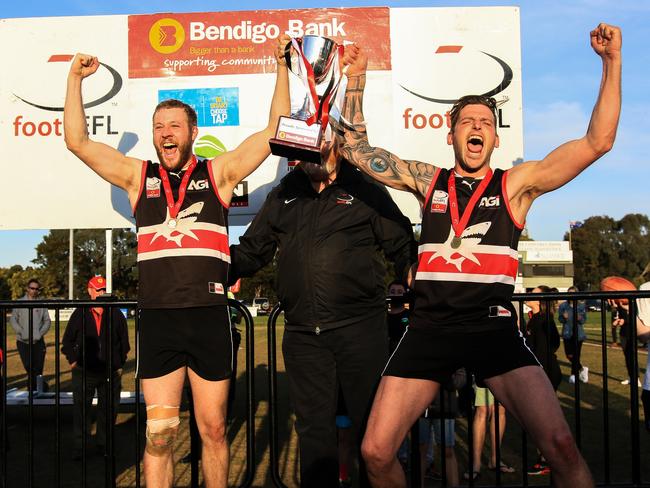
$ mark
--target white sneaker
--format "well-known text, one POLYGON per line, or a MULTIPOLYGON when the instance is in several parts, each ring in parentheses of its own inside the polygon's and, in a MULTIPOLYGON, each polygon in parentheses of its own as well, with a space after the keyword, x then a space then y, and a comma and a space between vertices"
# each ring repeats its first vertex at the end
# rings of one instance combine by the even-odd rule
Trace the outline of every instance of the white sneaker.
POLYGON ((628 379, 622 380, 620 383, 623 385, 629 385, 630 383, 629 377, 628 379))
POLYGON ((584 366, 583 366, 579 373, 579 380, 583 383, 588 383, 588 367, 584 366))
POLYGON ((574 376, 573 374, 569 376, 568 381, 571 384, 575 384, 575 374, 574 376))

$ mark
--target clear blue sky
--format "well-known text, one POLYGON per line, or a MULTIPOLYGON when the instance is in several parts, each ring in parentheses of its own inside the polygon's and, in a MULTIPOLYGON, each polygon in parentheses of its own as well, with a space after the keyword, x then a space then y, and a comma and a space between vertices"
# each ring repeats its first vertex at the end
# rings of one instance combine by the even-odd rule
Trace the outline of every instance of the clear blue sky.
MULTIPOLYGON (((521 26, 524 116, 524 160, 541 159, 549 150, 569 139, 581 136, 586 129, 597 91, 601 72, 599 60, 589 47, 588 32, 602 20, 619 26, 623 29, 623 109, 616 145, 612 151, 575 180, 559 190, 538 199, 528 217, 528 230, 535 240, 561 240, 570 220, 581 220, 594 215, 608 215, 617 219, 628 213, 650 214, 650 201, 648 187, 650 168, 648 154, 642 149, 650 140, 650 51, 647 47, 650 15, 650 2, 635 0, 577 0, 463 1, 447 0, 442 3, 413 0, 409 1, 387 1, 384 5, 396 7, 469 6, 488 6, 519 5, 521 10, 521 26)), ((231 10, 230 5, 204 1, 108 1, 80 0, 34 1, 4 2, 1 15, 6 18, 21 17, 64 16, 231 10)), ((35 257, 35 248, 46 231, 0 231, 0 268, 15 264, 28 265, 35 257)), ((296 0, 263 1, 259 0, 239 0, 235 10, 305 8, 305 2, 296 0)), ((383 4, 375 0, 311 0, 308 7, 375 6, 383 4)), ((241 233, 241 229, 231 229, 233 238, 241 233)), ((18 48, 4 45, 3 49, 18 48)))

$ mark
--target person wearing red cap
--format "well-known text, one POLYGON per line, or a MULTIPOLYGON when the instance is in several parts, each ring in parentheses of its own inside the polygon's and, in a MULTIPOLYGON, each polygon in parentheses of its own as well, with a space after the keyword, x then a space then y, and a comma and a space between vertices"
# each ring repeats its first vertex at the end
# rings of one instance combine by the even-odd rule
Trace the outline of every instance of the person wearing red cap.
MULTIPOLYGON (((71 366, 73 395, 73 458, 81 459, 82 438, 90 432, 90 408, 96 390, 98 400, 96 447, 97 453, 105 453, 107 434, 106 429, 108 414, 108 405, 112 405, 112 423, 114 423, 120 403, 121 381, 122 370, 130 347, 126 320, 118 307, 76 308, 70 317, 63 336, 61 350, 71 366), (112 374, 112 391, 109 391, 107 381, 109 370, 112 374), (109 331, 111 356, 107 357, 109 349, 109 331), (85 377, 85 398, 83 392, 84 375, 85 377), (81 422, 85 416, 85 427, 81 422)), ((88 282, 87 291, 92 301, 106 293, 106 280, 101 276, 94 276, 88 282)))

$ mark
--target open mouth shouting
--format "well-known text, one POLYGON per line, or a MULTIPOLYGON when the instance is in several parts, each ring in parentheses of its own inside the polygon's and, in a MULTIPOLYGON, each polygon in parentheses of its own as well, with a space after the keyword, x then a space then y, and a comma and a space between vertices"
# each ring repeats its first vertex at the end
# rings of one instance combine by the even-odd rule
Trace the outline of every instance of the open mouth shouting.
POLYGON ((477 134, 471 135, 468 139, 467 144, 467 148, 470 155, 480 155, 483 148, 483 136, 477 134))
POLYGON ((162 143, 163 153, 166 159, 171 158, 172 158, 177 154, 178 150, 178 145, 175 143, 170 141, 166 141, 162 143))

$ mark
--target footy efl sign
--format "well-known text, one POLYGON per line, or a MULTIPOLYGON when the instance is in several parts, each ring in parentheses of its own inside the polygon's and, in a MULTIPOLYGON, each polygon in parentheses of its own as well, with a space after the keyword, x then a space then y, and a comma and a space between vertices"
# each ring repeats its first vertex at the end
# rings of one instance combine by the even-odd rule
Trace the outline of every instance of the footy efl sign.
MULTIPOLYGON (((195 107, 200 116, 199 132, 193 152, 206 159, 238 146, 248 135, 266 126, 275 79, 274 47, 277 37, 285 32, 293 36, 314 34, 330 37, 342 44, 358 42, 369 52, 369 68, 364 107, 371 144, 387 148, 405 159, 415 159, 450 168, 453 154, 445 139, 450 126, 448 112, 455 99, 467 93, 489 93, 499 101, 498 131, 501 145, 491 157, 494 167, 508 167, 523 158, 519 11, 516 7, 391 9, 383 7, 162 14, 127 16, 65 17, 0 20, 0 43, 5 66, 0 83, 0 138, 5 156, 0 162, 4 174, 16 177, 0 179, 0 229, 109 228, 133 226, 130 206, 125 193, 103 181, 67 150, 63 140, 63 106, 69 62, 77 51, 96 55, 102 65, 96 74, 84 81, 83 90, 89 136, 138 159, 157 159, 151 137, 151 115, 159 100, 176 97, 195 107)), ((272 156, 236 188, 229 217, 232 224, 246 224, 256 214, 271 187, 294 168, 284 159, 272 156)), ((420 221, 420 208, 411 194, 391 191, 397 203, 413 222, 420 221)), ((305 90, 295 76, 290 75, 292 93, 305 90)))

